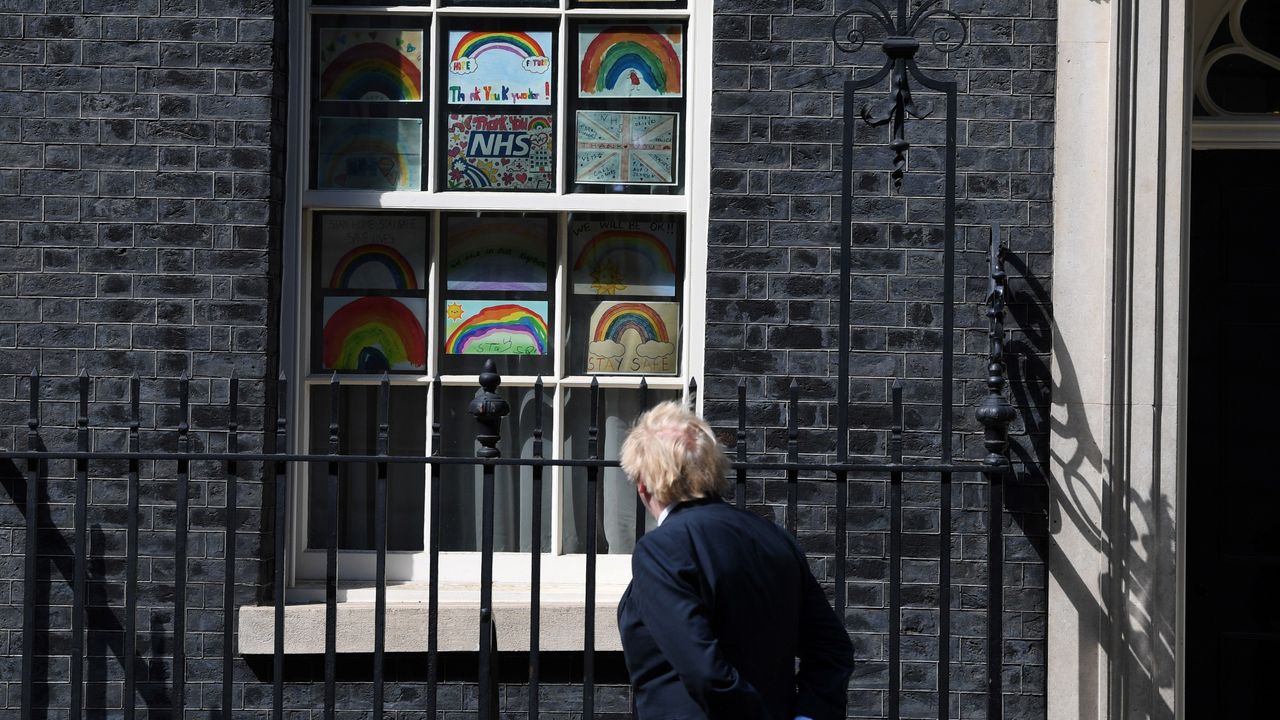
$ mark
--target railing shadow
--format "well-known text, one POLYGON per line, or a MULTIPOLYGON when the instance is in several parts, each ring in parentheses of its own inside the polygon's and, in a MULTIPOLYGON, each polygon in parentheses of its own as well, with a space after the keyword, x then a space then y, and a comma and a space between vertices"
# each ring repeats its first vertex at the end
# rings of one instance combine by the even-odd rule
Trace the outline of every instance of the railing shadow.
MULTIPOLYGON (((125 662, 132 662, 136 677, 147 680, 138 683, 137 694, 153 717, 160 718, 168 714, 172 704, 167 687, 155 681, 159 658, 154 652, 156 639, 166 635, 161 627, 152 626, 153 658, 150 662, 141 655, 126 659, 124 649, 125 630, 115 609, 107 606, 104 600, 107 596, 103 538, 100 526, 93 529, 93 548, 88 564, 86 616, 89 689, 107 676, 106 661, 113 656, 123 669, 125 662)), ((61 684, 50 676, 49 659, 58 648, 54 646, 51 630, 51 608, 55 574, 70 587, 74 577, 74 551, 59 531, 50 512, 49 498, 43 482, 38 487, 38 528, 37 585, 35 614, 36 636, 32 717, 49 717, 56 708, 53 700, 62 696, 54 691, 61 684)), ((12 504, 25 520, 28 485, 23 472, 11 460, 0 461, 0 485, 8 495, 12 504)), ((105 716, 106 682, 101 688, 89 691, 88 717, 105 716)), ((42 443, 37 449, 46 450, 42 443)), ((42 470, 41 478, 48 477, 42 470)))
MULTIPOLYGON (((1120 598, 1119 602, 1164 602, 1147 583, 1159 573, 1158 560, 1174 554, 1172 536, 1157 547, 1157 529, 1174 527, 1170 498, 1166 493, 1153 500, 1132 492, 1123 493, 1114 484, 1116 469, 1106 460, 1099 433, 1080 405, 1059 403, 1050 415, 1046 404, 1046 420, 1033 431, 1064 439, 1056 447, 1071 447, 1070 455, 1054 455, 1050 448, 1042 459, 1018 443, 1011 444, 1014 457, 1025 465, 1050 465, 1050 495, 1048 511, 1051 537, 1068 522, 1105 562, 1095 579, 1080 574, 1075 566, 1046 557, 1046 568, 1079 617, 1076 707, 1066 713, 1081 720, 1097 720, 1103 709, 1100 682, 1106 681, 1102 647, 1126 647, 1127 657, 1114 659, 1111 667, 1124 668, 1124 693, 1128 698, 1146 698, 1112 710, 1127 718, 1172 717, 1173 709, 1163 701, 1157 679, 1174 666, 1175 631, 1172 611, 1145 618, 1144 627, 1116 620, 1126 614, 1137 617, 1125 607, 1109 607, 1104 598, 1120 598), (1145 656, 1137 648, 1150 649, 1145 656), (1120 518, 1108 524, 1107 517, 1120 518), (1101 477, 1100 485, 1090 479, 1101 477)), ((1011 288, 1010 311, 1027 340, 1010 343, 1010 355, 1021 360, 1011 366, 1011 391, 1019 408, 1036 406, 1035 387, 1045 386, 1055 398, 1072 395, 1080 380, 1070 348, 1060 343, 1052 351, 1059 375, 1057 384, 1038 354, 1051 344, 1050 295, 1041 281, 1013 254, 1007 262, 1020 281, 1011 288)), ((1022 414, 1030 434, 1036 421, 1034 412, 1022 414)))

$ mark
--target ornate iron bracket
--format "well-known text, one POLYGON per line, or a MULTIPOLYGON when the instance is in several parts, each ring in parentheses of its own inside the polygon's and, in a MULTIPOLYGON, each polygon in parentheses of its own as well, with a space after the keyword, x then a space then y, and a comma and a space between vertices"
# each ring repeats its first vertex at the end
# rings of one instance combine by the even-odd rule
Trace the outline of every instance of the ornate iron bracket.
POLYGON ((898 0, 896 15, 878 0, 855 0, 852 7, 837 17, 832 27, 832 37, 838 50, 849 53, 858 52, 867 42, 867 31, 861 26, 869 22, 885 35, 881 43, 886 58, 879 74, 891 74, 891 88, 888 97, 862 107, 859 115, 868 126, 877 127, 889 124, 891 131, 889 146, 894 156, 892 175, 895 188, 900 190, 906 167, 907 152, 910 146, 905 133, 906 118, 924 119, 932 113, 932 106, 912 97, 910 78, 921 74, 913 59, 921 46, 919 35, 929 26, 928 41, 935 50, 945 54, 955 52, 967 42, 967 28, 959 15, 947 8, 937 7, 942 0, 925 0, 908 16, 906 0, 898 0))
POLYGON ((1004 325, 1007 285, 1007 276, 1004 265, 1007 250, 1001 242, 1001 226, 993 223, 991 232, 990 255, 990 278, 986 314, 989 321, 989 350, 987 386, 987 395, 976 410, 976 418, 984 426, 984 447, 988 451, 983 464, 993 468, 1008 466, 1008 426, 1015 419, 1017 414, 1004 392, 1007 382, 1006 364, 1004 359, 1005 337, 1004 325))

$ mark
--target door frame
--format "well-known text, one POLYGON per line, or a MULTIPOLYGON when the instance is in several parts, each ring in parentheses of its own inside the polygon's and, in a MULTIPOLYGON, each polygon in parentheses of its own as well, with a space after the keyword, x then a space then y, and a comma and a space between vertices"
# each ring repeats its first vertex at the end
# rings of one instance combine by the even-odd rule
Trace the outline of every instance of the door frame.
POLYGON ((1053 305, 1054 331, 1050 448, 1049 653, 1047 716, 1053 720, 1116 720, 1136 716, 1164 720, 1183 716, 1185 677, 1185 524, 1189 178, 1192 149, 1280 149, 1280 119, 1235 117, 1192 120, 1195 11, 1208 12, 1204 0, 1137 0, 1127 3, 1059 3, 1055 120, 1053 305))

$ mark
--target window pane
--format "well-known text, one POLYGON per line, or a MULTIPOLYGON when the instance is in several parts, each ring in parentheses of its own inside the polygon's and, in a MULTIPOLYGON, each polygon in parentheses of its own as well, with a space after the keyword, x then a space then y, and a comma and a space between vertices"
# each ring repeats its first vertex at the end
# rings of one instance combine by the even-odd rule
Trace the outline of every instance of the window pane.
POLYGON ((443 295, 440 301, 440 366, 445 374, 478 372, 487 358, 495 359, 499 373, 529 375, 550 373, 552 369, 551 320, 553 316, 552 264, 555 215, 490 214, 478 215, 447 214, 443 220, 443 295))
POLYGON ((428 32, 420 18, 323 15, 316 17, 312 39, 313 63, 310 86, 312 110, 311 186, 318 189, 390 191, 423 189, 423 154, 427 112, 424 52, 428 32))
POLYGON ((446 190, 482 190, 551 191, 555 190, 554 116, 545 115, 449 113, 448 117, 446 190))
MULTIPOLYGON (((596 505, 597 552, 613 554, 628 554, 634 549, 636 521, 636 492, 619 468, 606 468, 601 473, 596 505)), ((617 460, 625 434, 642 411, 663 401, 680 399, 680 392, 669 391, 609 388, 600 390, 600 418, 597 437, 599 457, 617 460)), ((586 469, 576 468, 565 470, 565 494, 562 499, 564 548, 567 553, 586 552, 588 491, 586 469)), ((571 458, 589 458, 590 388, 572 388, 565 391, 565 456, 571 458)), ((653 529, 653 519, 644 516, 646 529, 653 529)))
POLYGON ((519 21, 466 18, 445 25, 441 39, 443 79, 441 105, 440 186, 447 190, 554 192, 556 188, 554 143, 558 84, 555 63, 556 23, 531 18, 519 21))
POLYGON ((683 278, 683 217, 672 215, 599 215, 577 214, 570 218, 569 237, 572 290, 567 338, 571 373, 671 376, 680 373, 681 297, 683 278))
MULTIPOLYGON (((482 468, 465 466, 443 466, 441 478, 441 549, 448 551, 477 551, 481 548, 482 468)), ((495 467, 494 548, 501 552, 530 551, 533 517, 533 472, 530 467, 495 467)), ((471 387, 446 387, 442 393, 442 455, 473 457, 480 446, 475 439, 479 429, 476 419, 468 413, 469 405, 479 390, 471 387)), ((499 446, 503 457, 533 457, 536 401, 533 388, 503 388, 498 391, 509 403, 511 412, 502 422, 499 446)), ((542 516, 540 546, 543 552, 550 552, 551 524, 551 470, 544 471, 540 503, 542 516)), ((550 392, 542 398, 542 419, 545 437, 550 435, 552 412, 550 392)), ((544 445, 544 456, 551 456, 551 446, 544 445)))
POLYGON ((569 7, 574 8, 662 8, 666 9, 683 8, 687 7, 687 0, 570 0, 569 7))
MULTIPOLYGON (((339 467, 337 509, 338 544, 341 549, 370 550, 377 548, 374 527, 376 464, 341 463, 339 467)), ((423 547, 425 472, 423 465, 388 464, 387 547, 395 551, 421 551, 423 547)), ((377 447, 377 385, 341 387, 339 452, 345 454, 375 454, 377 447)), ((391 455, 421 455, 425 453, 425 422, 426 388, 394 386, 390 393, 389 447, 391 455)), ((309 468, 308 523, 308 548, 323 549, 327 547, 326 531, 333 523, 327 494, 328 468, 326 463, 310 463, 309 468)), ((310 453, 328 453, 330 414, 328 386, 312 386, 310 390, 310 453)))
POLYGON ((570 163, 575 192, 615 192, 665 194, 680 192, 683 179, 681 170, 685 85, 685 24, 679 21, 603 23, 597 20, 576 23, 570 37, 574 84, 569 96, 573 122, 570 152, 570 163))
POLYGON ((314 314, 315 319, 313 365, 317 370, 367 373, 395 372, 422 373, 427 367, 426 317, 427 217, 420 214, 390 213, 318 213, 315 217, 315 251, 313 260, 314 314))

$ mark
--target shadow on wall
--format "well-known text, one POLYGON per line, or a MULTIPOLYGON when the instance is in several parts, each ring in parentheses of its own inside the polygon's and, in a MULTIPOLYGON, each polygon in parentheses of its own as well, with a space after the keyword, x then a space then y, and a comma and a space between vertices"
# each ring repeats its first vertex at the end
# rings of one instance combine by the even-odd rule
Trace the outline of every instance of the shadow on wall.
MULTIPOLYGON (((32 709, 36 714, 54 715, 48 711, 69 706, 70 697, 65 671, 68 666, 50 662, 69 654, 74 553, 67 537, 55 528, 66 523, 56 524, 51 515, 46 483, 37 484, 39 541, 35 597, 35 628, 50 628, 57 632, 37 632, 34 647, 34 683, 32 709)), ((117 562, 107 554, 107 538, 99 524, 89 527, 89 553, 86 577, 86 719, 100 718, 118 712, 107 707, 118 707, 119 697, 108 698, 108 688, 123 677, 125 654, 125 630, 119 613, 123 606, 122 584, 109 581, 108 563, 117 562)), ((153 717, 167 717, 173 705, 168 686, 170 651, 166 643, 172 632, 160 616, 151 616, 149 632, 139 639, 139 646, 150 645, 149 655, 136 654, 131 660, 137 682, 137 695, 153 717)), ((27 484, 24 475, 11 460, 0 462, 0 485, 11 499, 9 504, 23 517, 16 527, 25 527, 27 484)), ((21 652, 21 632, 12 632, 14 654, 21 652)), ((20 544, 14 542, 15 554, 20 544)), ((139 609, 146 609, 140 599, 139 609)))
MULTIPOLYGON (((1081 577, 1077 568, 1046 558, 1049 571, 1077 613, 1078 701, 1063 717, 1098 720, 1105 673, 1124 668, 1122 695, 1114 690, 1108 693, 1114 703, 1123 696, 1123 706, 1111 707, 1105 716, 1139 720, 1143 718, 1173 718, 1174 710, 1162 696, 1159 681, 1175 666, 1173 612, 1118 622, 1132 598, 1153 598, 1158 605, 1173 607, 1173 598, 1161 599, 1149 584, 1157 575, 1159 559, 1174 554, 1172 538, 1157 547, 1158 529, 1174 527, 1170 497, 1162 493, 1156 502, 1134 493, 1117 494, 1113 468, 1104 460, 1098 433, 1078 405, 1058 405, 1048 422, 1048 434, 1066 440, 1057 447, 1072 447, 1070 456, 1048 454, 1054 471, 1050 473, 1050 534, 1056 536, 1066 521, 1094 548, 1102 571, 1096 578, 1081 577), (1113 659, 1110 668, 1104 666, 1103 647, 1124 648, 1128 657, 1113 659), (1128 538, 1124 553, 1114 553, 1119 538, 1128 538), (1104 527, 1097 518, 1113 517, 1113 527, 1104 527), (1104 598, 1118 598, 1116 607, 1107 607, 1104 598), (1102 478, 1096 488, 1088 478, 1102 478)), ((1009 256, 1010 274, 1022 281, 1011 289, 1010 311, 1026 333, 1053 327, 1044 310, 1051 306, 1048 290, 1015 256, 1009 256)), ((1020 408, 1031 406, 1033 399, 1017 396, 1034 385, 1033 376, 1051 384, 1051 372, 1034 353, 1010 344, 1010 355, 1036 365, 1011 370, 1014 404, 1020 408)), ((1060 344, 1053 349, 1061 382, 1051 388, 1056 397, 1061 388, 1077 386, 1077 372, 1069 350, 1060 344)), ((1028 467, 1035 461, 1021 445, 1012 444, 1012 450, 1028 467)), ((1032 346, 1049 346, 1049 337, 1031 338, 1032 346)))

